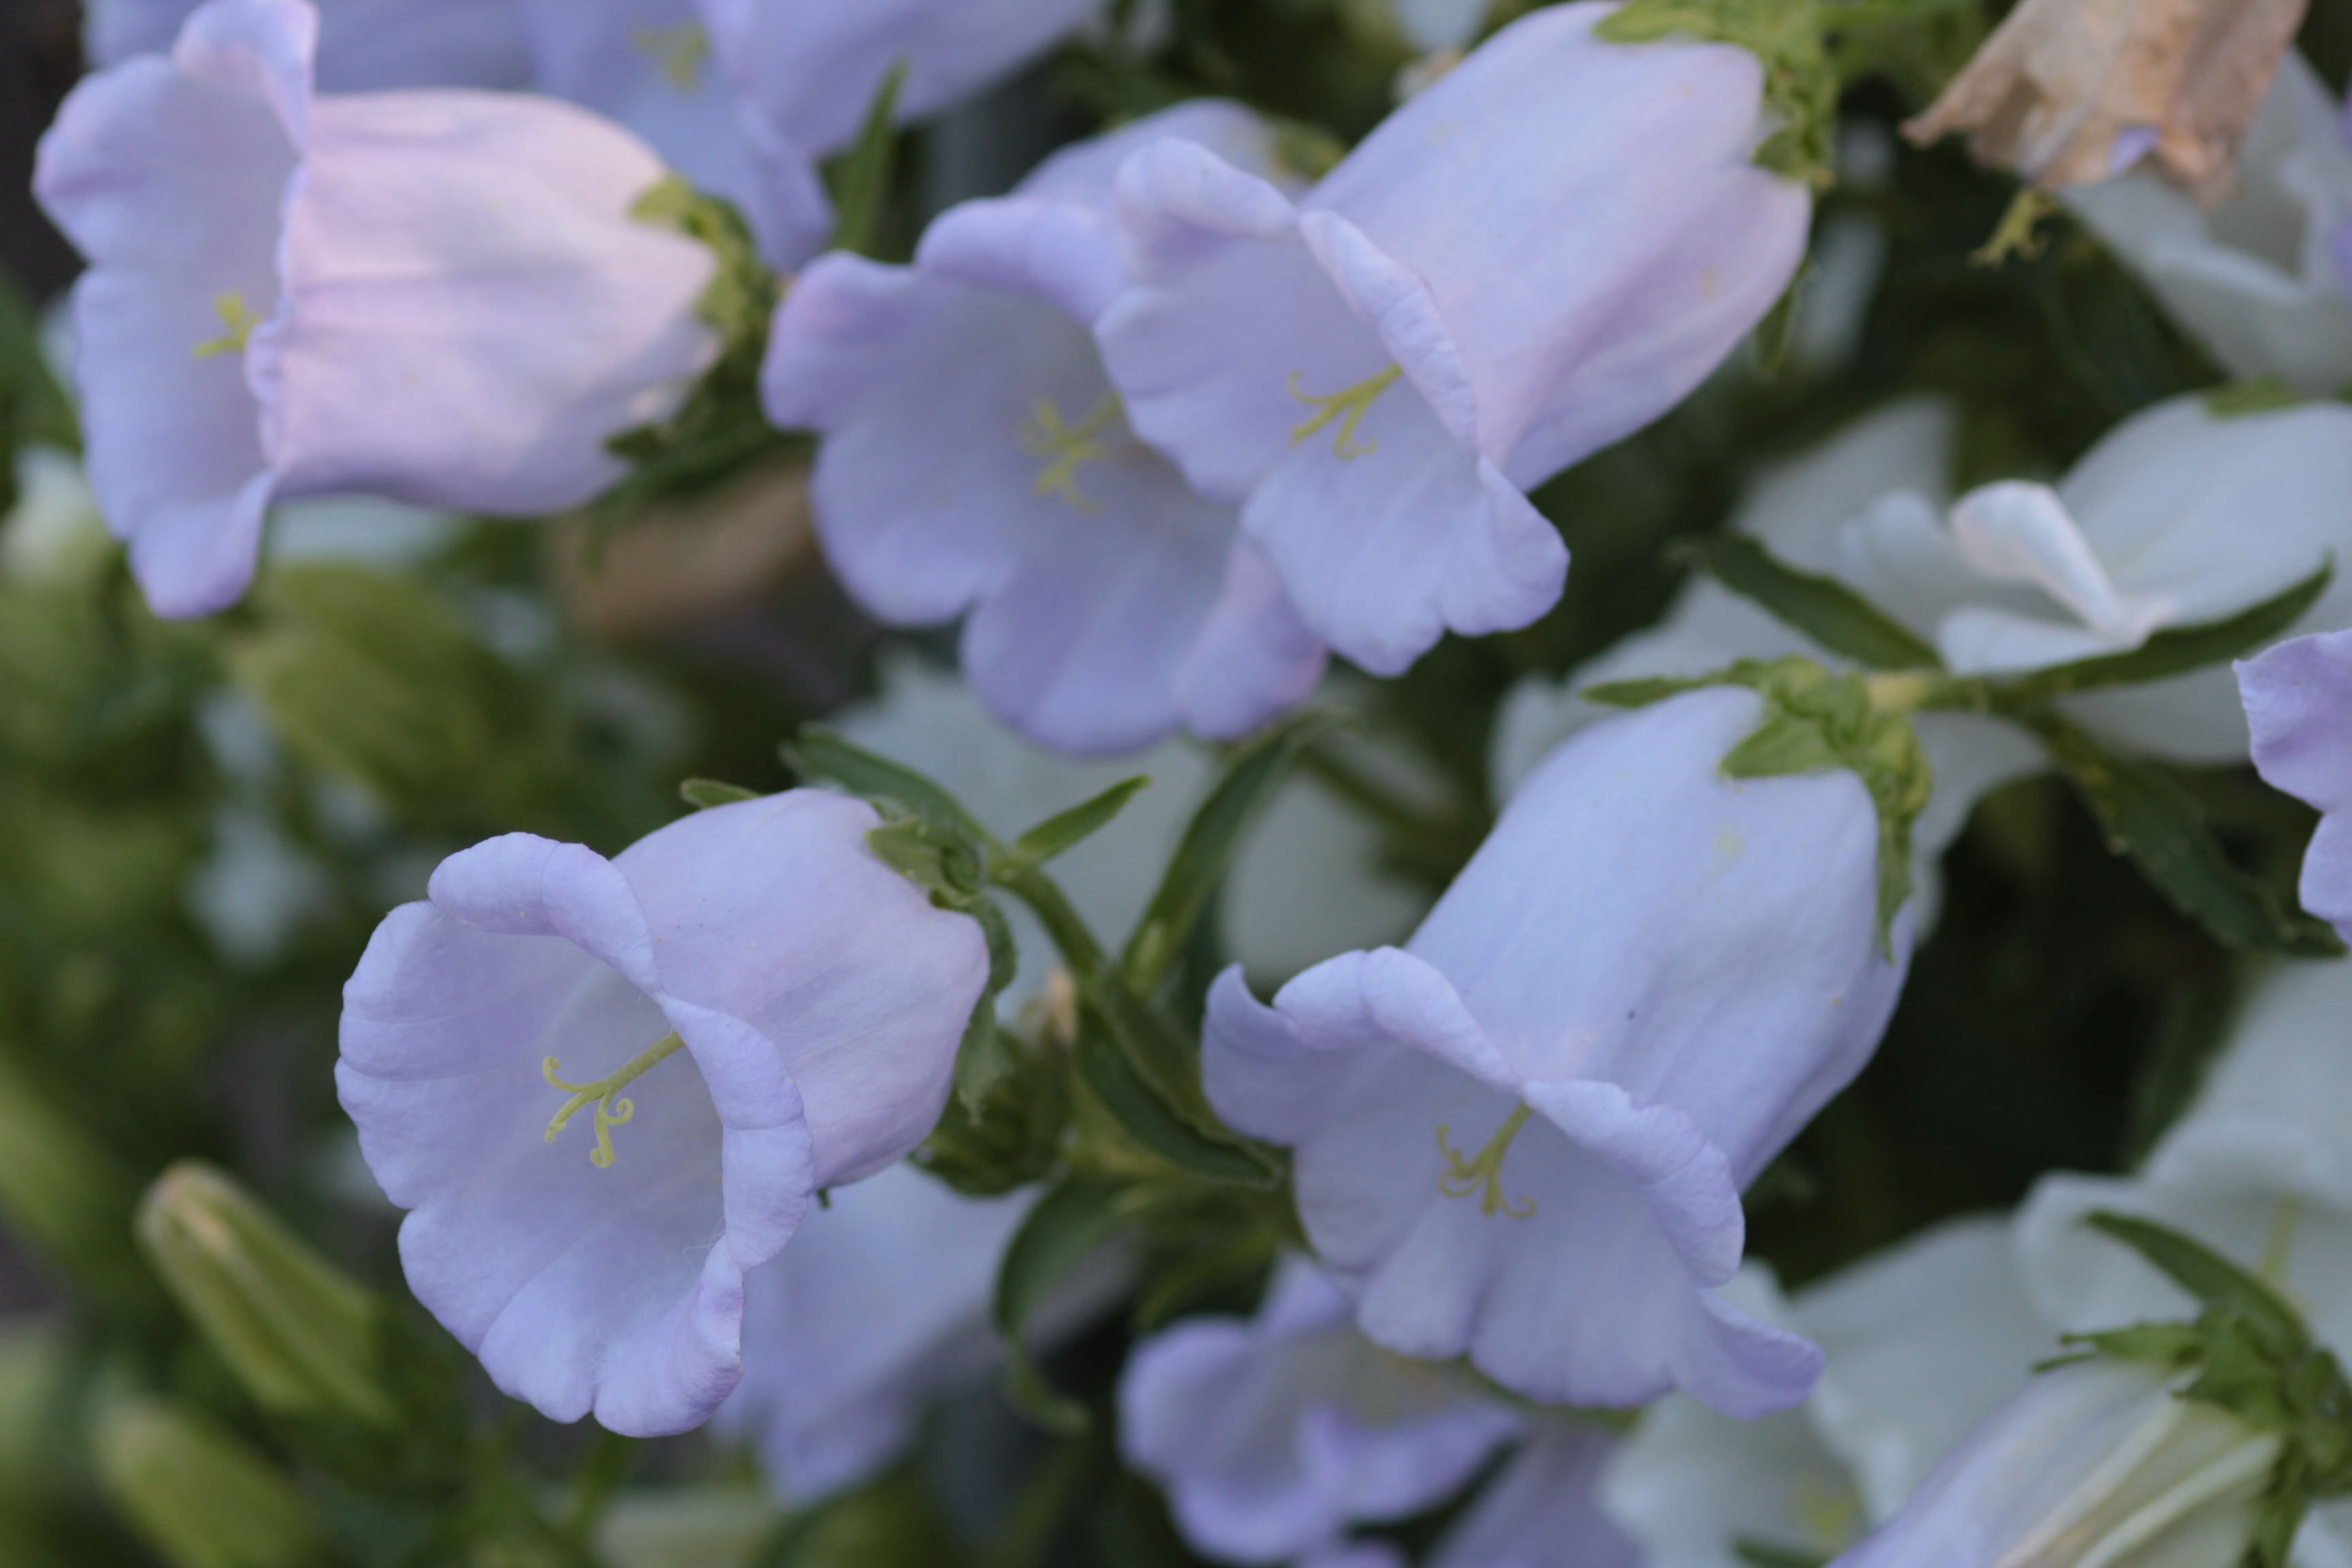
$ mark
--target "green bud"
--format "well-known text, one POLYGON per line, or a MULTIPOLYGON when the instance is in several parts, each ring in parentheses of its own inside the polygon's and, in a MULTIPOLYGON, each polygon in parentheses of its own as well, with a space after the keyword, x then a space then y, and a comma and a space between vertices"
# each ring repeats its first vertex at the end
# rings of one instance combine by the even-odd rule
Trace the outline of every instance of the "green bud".
POLYGON ((383 1310, 376 1299, 314 1252, 224 1173, 198 1163, 183 1161, 158 1179, 139 1208, 136 1229, 141 1244, 167 1285, 257 1404, 283 1415, 343 1417, 387 1429, 398 1422, 397 1404, 386 1384, 383 1359, 383 1310))
POLYGON ((99 1480, 129 1523, 172 1568, 303 1568, 329 1558, 327 1542, 309 1505, 286 1477, 241 1439, 190 1410, 159 1399, 134 1397, 118 1401, 100 1414, 91 1436, 99 1480))

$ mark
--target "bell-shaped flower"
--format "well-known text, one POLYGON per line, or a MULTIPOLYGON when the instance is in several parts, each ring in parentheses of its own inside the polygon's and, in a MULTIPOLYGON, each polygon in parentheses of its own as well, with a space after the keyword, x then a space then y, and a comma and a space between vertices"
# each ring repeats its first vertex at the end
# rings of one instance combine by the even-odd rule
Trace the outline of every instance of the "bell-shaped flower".
POLYGON ((158 614, 197 616, 233 603, 251 579, 264 514, 274 497, 359 491, 447 510, 530 515, 580 505, 625 472, 605 439, 671 411, 719 348, 694 309, 715 264, 701 246, 631 215, 664 172, 649 150, 622 129, 555 100, 454 90, 314 96, 310 75, 317 15, 303 0, 215 0, 192 16, 170 59, 144 56, 83 82, 41 145, 36 191, 91 265, 74 292, 79 384, 93 490, 158 614))
POLYGON ((1027 1194, 982 1200, 960 1194, 907 1163, 832 1192, 828 1206, 810 1212, 788 1248, 745 1277, 742 1339, 743 1381, 715 1417, 715 1426, 755 1440, 772 1487, 793 1506, 805 1506, 866 1479, 893 1461, 907 1447, 926 1402, 984 1373, 997 1354, 989 1310, 1000 1257, 1031 1205, 1027 1194))
MULTIPOLYGON (((521 86, 530 74, 520 0, 316 0, 320 21, 316 84, 321 90, 337 93, 438 87, 507 89, 521 86)), ((167 54, 201 0, 87 0, 83 8, 85 53, 95 68, 111 68, 140 55, 167 54)))
POLYGON ((1803 251, 1811 202, 1802 187, 1750 163, 1761 131, 1762 66, 1742 48, 1718 44, 1601 42, 1591 36, 1612 7, 1580 3, 1541 9, 1507 27, 1393 114, 1300 202, 1195 143, 1169 141, 1139 153, 1120 174, 1119 214, 1134 279, 1097 328, 1131 427, 1174 458, 1202 493, 1244 505, 1244 524, 1316 634, 1373 673, 1400 673, 1449 629, 1470 636, 1525 626, 1558 601, 1568 561, 1559 535, 1522 492, 1667 411, 1720 363, 1788 286, 1803 251))
POLYGON ((2329 395, 2352 387, 2352 151, 2340 108, 2312 66, 2291 51, 2284 59, 2244 146, 2236 188, 2210 211, 2152 174, 2141 174, 2067 191, 2067 205, 2149 286, 2169 312, 2230 371, 2242 377, 2277 376, 2308 395, 2329 395))
POLYGON ((2106 180, 2145 161, 2179 187, 2212 200, 2228 189, 2239 144, 2304 16, 2305 0, 2177 0, 2156 5, 2103 4, 2094 0, 2022 0, 1928 110, 1904 127, 1922 145, 1954 131, 1969 131, 1972 154, 2047 187, 2079 185, 2106 180))
POLYGON ((1337 1545, 1349 1526, 1409 1518, 1450 1498, 1523 1426, 1520 1415, 1445 1367, 1392 1355, 1370 1342, 1353 1327, 1347 1297, 1312 1263, 1292 1257, 1280 1264, 1263 1307, 1252 1321, 1210 1318, 1185 1320, 1141 1344, 1129 1363, 1120 1389, 1121 1447, 1129 1463, 1164 1487, 1181 1532, 1203 1553, 1239 1563, 1279 1563, 1337 1545))
POLYGON ((902 121, 929 117, 1013 72, 1101 10, 1101 0, 693 0, 705 28, 712 64, 740 104, 740 133, 766 191, 785 196, 806 190, 812 162, 851 144, 890 70, 905 67, 895 109, 902 121))
POLYGON ((2252 758, 2263 779, 2323 813, 2302 868, 2299 893, 2304 908, 2336 925, 2340 932, 2352 933, 2352 630, 2305 637, 2284 643, 2237 667, 2242 698, 2252 737, 2252 758))
POLYGON ((844 252, 826 256, 800 277, 778 312, 761 385, 771 419, 825 435, 812 486, 821 540, 842 579, 866 610, 886 622, 914 626, 964 616, 961 667, 997 717, 1042 746, 1079 754, 1134 751, 1184 725, 1213 738, 1240 736, 1311 692, 1326 660, 1255 547, 1239 536, 1234 508, 1195 495, 1177 468, 1131 434, 1087 329, 1124 280, 1109 219, 1112 178, 1127 153, 1152 144, 1218 147, 1238 162, 1272 170, 1269 129, 1238 106, 1204 102, 1178 108, 1049 159, 1012 197, 964 204, 934 223, 910 268, 886 267, 844 252))
POLYGON ((588 107, 630 128, 697 188, 733 202, 750 222, 764 259, 781 270, 794 269, 822 249, 834 221, 831 205, 811 158, 786 148, 756 156, 748 114, 712 56, 712 37, 696 0, 519 0, 527 26, 536 88, 588 107))
POLYGON ((433 876, 429 899, 387 916, 346 988, 338 1085, 369 1164, 391 1201, 408 1211, 400 1247, 411 1289, 507 1392, 561 1421, 588 1415, 627 1435, 673 1434, 700 1423, 737 1384, 746 1275, 784 1249, 815 1192, 856 1182, 892 1165, 929 1133, 943 1105, 958 1046, 990 967, 983 936, 970 917, 940 910, 867 849, 871 807, 820 792, 798 791, 707 811, 663 828, 610 861, 583 847, 514 834, 452 856, 433 876))
POLYGON ((2053 1350, 2057 1333, 2028 1304, 2011 1257, 2011 1227, 2004 1219, 1977 1218, 1947 1223, 1863 1260, 1784 1300, 1752 1267, 1726 1292, 1745 1308, 1816 1341, 1826 1355, 1824 1376, 1803 1408, 1738 1423, 1678 1394, 1652 1408, 1609 1462, 1602 1487, 1605 1511, 1640 1542, 1650 1568, 1739 1568, 1744 1549, 1826 1559, 1853 1544, 1872 1523, 1890 1518, 1940 1461, 2053 1350))
POLYGON ((2186 1567, 2238 1563, 2253 1542, 2258 1516, 2282 1458, 2283 1440, 2216 1406, 2179 1397, 2177 1378, 2153 1367, 2094 1359, 2040 1374, 1982 1425, 1924 1484, 1896 1516, 1837 1561, 1837 1568, 2087 1568, 2120 1562, 2186 1567))
POLYGON ((1641 1547, 1611 1521, 1599 1504, 1599 1482, 1615 1447, 1609 1432, 1573 1418, 1554 1418, 1536 1423, 1526 1441, 1428 1558, 1432 1568, 1644 1568, 1641 1547))
POLYGON ((1464 1354, 1497 1383, 1539 1401, 1615 1406, 1642 1404, 1678 1386, 1727 1413, 1751 1417, 1802 1400, 1821 1369, 1814 1346, 1733 1309, 1714 1293, 1738 1268, 1745 1240, 1739 1192, 1873 1053, 1900 989, 1909 917, 1895 920, 1890 963, 1876 941, 1879 826, 1869 793, 1850 772, 1732 781, 1723 760, 1760 725, 1761 699, 1744 689, 1709 688, 1594 725, 1575 736, 1520 788, 1491 836, 1405 948, 1344 954, 1298 976, 1265 1007, 1231 971, 1212 990, 1202 1059, 1208 1096, 1231 1126, 1292 1150, 1295 1192, 1306 1232, 1374 1341, 1405 1354, 1441 1359, 1464 1354))

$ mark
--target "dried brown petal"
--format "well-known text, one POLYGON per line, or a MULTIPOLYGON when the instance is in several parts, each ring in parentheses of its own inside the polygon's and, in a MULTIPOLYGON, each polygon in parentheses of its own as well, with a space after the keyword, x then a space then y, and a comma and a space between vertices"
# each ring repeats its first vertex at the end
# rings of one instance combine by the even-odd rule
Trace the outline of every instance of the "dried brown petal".
POLYGON ((1923 145, 1956 130, 1970 132, 1969 149, 1980 162, 2013 169, 2034 184, 2053 187, 2100 182, 2145 155, 2164 177, 2210 205, 2228 194, 2240 145, 2304 15, 2307 0, 2024 0, 1931 107, 1904 127, 1911 140, 1923 145))

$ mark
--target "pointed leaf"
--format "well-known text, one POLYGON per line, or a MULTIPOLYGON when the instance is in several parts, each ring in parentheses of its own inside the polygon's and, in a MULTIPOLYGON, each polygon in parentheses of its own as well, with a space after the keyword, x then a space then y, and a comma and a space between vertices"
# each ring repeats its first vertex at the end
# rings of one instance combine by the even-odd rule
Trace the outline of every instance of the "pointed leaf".
POLYGON ((698 809, 708 809, 727 805, 742 803, 761 798, 758 792, 719 781, 698 777, 686 780, 679 786, 679 795, 686 803, 698 809))
POLYGON ((1269 1189, 1278 1184, 1280 1173, 1231 1137, 1212 1137, 1181 1117, 1137 1070, 1119 1047, 1106 1021, 1090 1007, 1082 1016, 1076 1051, 1080 1076, 1103 1107, 1136 1143, 1201 1181, 1269 1189))
POLYGON ((2015 715, 2041 738, 2054 765, 2068 778, 2094 811, 2115 853, 2128 855, 2179 911, 2202 923, 2216 938, 2233 947, 2305 956, 2327 956, 2342 952, 2343 945, 2326 925, 2284 905, 2272 889, 2231 863, 2218 842, 2193 795, 2159 767, 2119 755, 2064 718, 2044 710, 2015 715))
POLYGON ((1832 578, 1805 574, 1778 560, 1758 541, 1744 535, 1725 533, 1692 541, 1682 548, 1693 563, 1732 592, 1753 602, 1827 650, 1873 669, 1941 668, 1942 660, 1934 647, 1846 585, 1832 578))
POLYGON ((1023 833, 1012 847, 1007 861, 994 871, 1001 878, 1015 877, 1054 859, 1110 824, 1134 796, 1151 784, 1148 775, 1129 779, 1023 833))
POLYGON ((993 1297, 992 1318, 1008 1360, 1007 1392, 1016 1405, 1050 1430, 1072 1435, 1085 1431, 1090 1423, 1087 1409, 1047 1386, 1030 1356, 1024 1337, 1028 1327, 1055 1288, 1107 1245, 1125 1226, 1119 1205, 1125 1190, 1120 1183, 1075 1173, 1065 1178, 1036 1203, 1013 1237, 1001 1262, 993 1297))
POLYGON ((2225 619, 2160 631, 2135 650, 2072 663, 2032 673, 2001 688, 2003 699, 2041 701, 2084 690, 2161 680, 2227 662, 2274 641, 2294 625, 2325 593, 2334 575, 2332 559, 2314 574, 2278 595, 2225 619))
POLYGON ((1164 877, 1129 943, 1121 961, 1130 983, 1140 994, 1154 994, 1220 886, 1243 840, 1308 744, 1346 721, 1343 715, 1326 710, 1309 710, 1277 723, 1234 753, 1221 780, 1192 817, 1164 877))
POLYGON ((831 248, 871 256, 881 229, 895 173, 898 138, 895 123, 896 106, 908 69, 904 59, 893 64, 871 100, 856 144, 831 170, 836 216, 831 248))
POLYGON ((866 801, 895 800, 918 816, 957 831, 980 847, 993 847, 993 837, 943 786, 908 768, 859 747, 832 731, 817 726, 804 726, 796 739, 779 749, 785 764, 804 780, 829 782, 866 801))
POLYGON ((2203 1305, 2238 1314, 2282 1345, 2307 1345, 2311 1337, 2300 1312, 2263 1280, 2181 1231, 2144 1217, 2101 1210, 2087 1215, 2084 1225, 2134 1249, 2203 1305))

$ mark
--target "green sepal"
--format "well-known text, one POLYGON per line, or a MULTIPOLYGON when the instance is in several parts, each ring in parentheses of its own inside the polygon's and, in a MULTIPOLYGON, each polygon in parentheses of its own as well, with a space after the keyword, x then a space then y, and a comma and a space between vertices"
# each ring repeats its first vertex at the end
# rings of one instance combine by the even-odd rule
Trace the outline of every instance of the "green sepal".
POLYGON ((2137 649, 2037 670, 1998 685, 1999 702, 2040 702, 2085 690, 2166 679, 2218 665, 2275 641, 2305 616, 2330 586, 2334 570, 2332 557, 2310 575, 2279 594, 2223 619, 2158 631, 2137 649))
POLYGON ((1820 190, 1834 184, 1834 143, 1840 81, 1826 50, 1820 8, 1807 0, 1632 0, 1595 26, 1591 35, 1601 41, 1633 44, 1680 37, 1730 43, 1749 50, 1764 68, 1764 104, 1774 127, 1753 153, 1753 163, 1820 190))
POLYGON ((684 802, 698 810, 705 810, 733 804, 740 804, 761 798, 759 792, 719 781, 698 777, 681 782, 677 792, 684 802))
POLYGON ((896 801, 914 816, 954 830, 982 848, 995 848, 993 837, 947 789, 923 775, 860 747, 824 727, 804 725, 795 740, 778 748, 782 760, 798 776, 805 781, 831 783, 868 802, 896 801))
POLYGON ((1695 690, 1729 687, 1752 689, 1764 700, 1761 722, 1722 760, 1725 776, 1744 779, 1800 776, 1842 769, 1853 773, 1871 797, 1879 827, 1875 934, 1878 950, 1892 962, 1892 926, 1912 890, 1911 830, 1933 793, 1933 772, 1906 715, 1874 706, 1868 679, 1851 672, 1832 673, 1808 658, 1794 657, 1770 661, 1742 660, 1706 676, 1629 681, 1586 688, 1580 695, 1591 701, 1620 708, 1638 708, 1695 690))
POLYGON ((1052 1289, 1126 1228, 1125 1184, 1100 1177, 1075 1174, 1065 1177, 1034 1205, 1004 1250, 994 1288, 992 1314, 1007 1359, 1005 1388, 1013 1404, 1049 1430, 1069 1436, 1085 1432, 1091 1423, 1087 1408, 1051 1388, 1036 1367, 1025 1343, 1028 1327, 1052 1289))
POLYGON ((2054 764, 2089 805, 2114 853, 2127 855, 2173 906, 2231 947, 2311 957, 2339 955, 2344 945, 2327 924, 2288 906, 2269 886, 2233 865, 2218 841, 2194 795, 2165 769, 2116 752, 2075 723, 2047 709, 2028 706, 2010 715, 2033 732, 2054 764))
POLYGON ((696 301, 696 314, 719 339, 719 355, 667 420, 632 427, 606 439, 606 449, 635 470, 594 503, 590 537, 592 562, 609 532, 653 500, 700 492, 761 458, 786 450, 799 442, 767 423, 757 384, 782 284, 761 261, 748 224, 731 203, 696 190, 681 176, 671 174, 649 188, 630 209, 633 218, 698 242, 714 257, 713 275, 696 301))
POLYGON ((2086 1216, 2084 1224, 2135 1249, 2199 1302, 2203 1310, 2191 1323, 2144 1324, 2067 1339, 2116 1359, 2154 1365, 2186 1377, 2178 1396, 2220 1408, 2255 1430, 2278 1435, 2284 1447, 2264 1510, 2265 1539, 2257 1542, 2257 1562, 2284 1561, 2258 1555, 2291 1538, 2302 1507, 2313 1499, 2352 1491, 2352 1389, 2334 1354, 2315 1342, 2298 1310, 2269 1284, 2188 1235, 2144 1217, 2101 1211, 2086 1216))
POLYGON ((1721 533, 1686 542, 1677 552, 1727 589, 1752 602, 1825 649, 1871 669, 1941 669, 1943 661, 1933 647, 1838 580, 1801 572, 1774 557, 1760 542, 1744 534, 1721 533))
POLYGON ((995 1023, 983 1036, 979 1029, 982 1016, 977 1009, 958 1058, 955 1076, 957 1105, 943 1116, 912 1158, 918 1165, 955 1190, 975 1196, 998 1196, 1046 1179, 1059 1164, 1070 1112, 1068 1073, 1060 1048, 1034 1044, 995 1023))
POLYGON ((992 874, 1008 881, 1055 858, 1108 825, 1139 792, 1149 787, 1152 781, 1145 775, 1127 779, 1085 802, 1055 816, 1021 835, 997 864, 992 874))
POLYGON ((856 143, 827 172, 837 218, 828 248, 872 257, 881 233, 897 163, 896 107, 908 69, 904 59, 892 64, 869 103, 856 143))
POLYGON ((1329 710, 1307 710, 1269 727, 1233 753, 1219 782, 1192 817, 1164 875, 1126 948, 1121 962, 1130 984, 1142 994, 1154 994, 1220 887, 1242 841, 1307 747, 1317 739, 1346 721, 1344 716, 1329 710))

